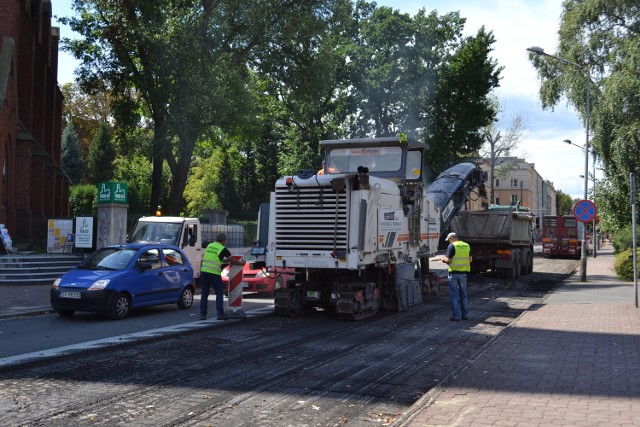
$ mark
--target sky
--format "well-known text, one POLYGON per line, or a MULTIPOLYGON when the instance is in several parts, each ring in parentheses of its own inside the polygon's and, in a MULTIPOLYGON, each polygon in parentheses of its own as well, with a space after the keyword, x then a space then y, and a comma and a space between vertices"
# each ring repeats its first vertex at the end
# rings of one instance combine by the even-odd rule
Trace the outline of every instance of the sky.
MULTIPOLYGON (((578 145, 584 146, 586 136, 584 126, 577 113, 563 99, 554 110, 543 110, 538 95, 540 83, 535 70, 529 61, 526 48, 533 46, 543 47, 545 52, 553 54, 558 44, 558 32, 563 0, 377 0, 378 6, 386 6, 414 16, 422 7, 428 11, 436 10, 439 16, 456 10, 466 19, 465 35, 474 35, 481 26, 493 33, 496 39, 492 56, 503 69, 500 87, 495 91, 502 107, 505 124, 509 124, 517 114, 523 118, 526 131, 525 137, 513 154, 533 164, 542 178, 551 181, 556 189, 568 194, 573 198, 583 198, 584 184, 585 156, 580 148, 562 142, 567 139, 578 145)), ((72 16, 71 0, 52 0, 54 20, 52 24, 61 28, 61 38, 73 38, 78 37, 69 28, 58 23, 56 17, 72 16)), ((78 62, 64 51, 59 53, 58 84, 72 82, 78 62)), ((589 159, 589 169, 593 168, 592 159, 589 159)))

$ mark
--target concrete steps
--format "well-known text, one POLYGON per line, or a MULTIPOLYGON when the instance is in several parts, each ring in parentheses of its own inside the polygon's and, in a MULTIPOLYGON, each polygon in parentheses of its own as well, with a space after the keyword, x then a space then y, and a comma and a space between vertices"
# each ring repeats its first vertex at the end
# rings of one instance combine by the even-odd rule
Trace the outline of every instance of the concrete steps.
POLYGON ((83 258, 82 256, 67 254, 19 254, 17 255, 6 255, 0 256, 0 284, 47 284, 52 283, 58 277, 77 266, 83 258))

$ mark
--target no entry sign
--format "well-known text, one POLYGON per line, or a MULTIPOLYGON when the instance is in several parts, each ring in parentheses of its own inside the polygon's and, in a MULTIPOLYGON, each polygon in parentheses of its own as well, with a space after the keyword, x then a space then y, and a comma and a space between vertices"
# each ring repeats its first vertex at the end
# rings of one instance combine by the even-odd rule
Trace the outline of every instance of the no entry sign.
POLYGON ((579 221, 584 223, 593 221, 593 220, 597 215, 597 207, 592 201, 588 200, 580 200, 573 205, 572 209, 574 217, 579 221))

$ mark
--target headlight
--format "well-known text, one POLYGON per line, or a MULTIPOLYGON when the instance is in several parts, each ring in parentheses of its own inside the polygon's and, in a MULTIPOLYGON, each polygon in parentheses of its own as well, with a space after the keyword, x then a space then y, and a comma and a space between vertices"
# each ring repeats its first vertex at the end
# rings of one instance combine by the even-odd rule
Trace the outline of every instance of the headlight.
POLYGON ((102 279, 95 281, 88 289, 89 291, 96 290, 101 290, 105 288, 108 284, 110 280, 108 279, 102 279))
POLYGON ((260 270, 256 273, 255 277, 262 278, 262 277, 266 277, 266 272, 265 274, 264 270, 260 270))
POLYGON ((61 278, 58 278, 53 282, 52 287, 54 289, 58 289, 59 285, 60 281, 61 283, 61 278))

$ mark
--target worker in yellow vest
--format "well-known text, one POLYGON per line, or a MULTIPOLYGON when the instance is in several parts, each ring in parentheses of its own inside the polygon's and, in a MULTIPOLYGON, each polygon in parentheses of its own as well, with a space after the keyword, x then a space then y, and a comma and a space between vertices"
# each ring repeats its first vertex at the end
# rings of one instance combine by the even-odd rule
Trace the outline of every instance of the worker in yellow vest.
POLYGON ((216 236, 216 241, 208 245, 203 256, 201 268, 201 274, 200 279, 201 283, 200 320, 204 320, 207 318, 208 304, 208 296, 212 287, 216 296, 216 308, 218 321, 228 319, 224 312, 224 285, 221 278, 223 263, 227 262, 231 264, 240 265, 244 265, 246 261, 233 259, 230 252, 224 245, 226 241, 226 234, 220 233, 216 236))
POLYGON ((470 267, 472 259, 470 245, 458 239, 458 236, 453 232, 448 234, 446 240, 450 243, 442 261, 448 265, 448 277, 452 314, 451 320, 456 321, 468 319, 467 279, 467 275, 470 271, 470 267))

